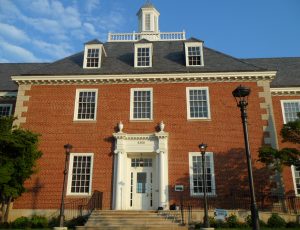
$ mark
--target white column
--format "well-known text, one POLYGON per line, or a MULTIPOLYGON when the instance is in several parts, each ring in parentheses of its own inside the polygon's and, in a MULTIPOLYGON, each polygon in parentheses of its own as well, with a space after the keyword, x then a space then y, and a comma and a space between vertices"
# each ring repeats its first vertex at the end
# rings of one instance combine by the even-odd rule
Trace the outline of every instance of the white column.
POLYGON ((122 170, 123 170, 122 166, 123 158, 123 153, 120 151, 118 151, 116 152, 117 156, 117 164, 114 166, 116 171, 116 178, 115 183, 116 181, 115 188, 115 203, 114 201, 115 206, 114 209, 117 210, 121 210, 122 208, 122 202, 123 190, 122 192, 123 187, 122 170))
POLYGON ((164 153, 163 151, 159 151, 159 185, 159 207, 163 207, 165 206, 166 198, 166 191, 165 176, 165 158, 164 153))

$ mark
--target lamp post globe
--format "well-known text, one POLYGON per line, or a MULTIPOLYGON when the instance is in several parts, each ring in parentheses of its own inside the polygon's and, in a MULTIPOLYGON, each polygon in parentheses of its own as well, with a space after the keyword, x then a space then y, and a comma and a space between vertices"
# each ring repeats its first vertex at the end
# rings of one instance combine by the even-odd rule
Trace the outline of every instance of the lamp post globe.
POLYGON ((259 222, 258 211, 256 203, 254 186, 252 169, 251 156, 249 142, 248 134, 247 119, 248 118, 247 114, 248 98, 251 92, 250 88, 240 85, 232 92, 237 104, 237 107, 239 107, 241 112, 241 116, 243 127, 244 140, 246 153, 248 173, 249 187, 251 199, 251 211, 252 227, 254 230, 258 230, 260 229, 259 222))

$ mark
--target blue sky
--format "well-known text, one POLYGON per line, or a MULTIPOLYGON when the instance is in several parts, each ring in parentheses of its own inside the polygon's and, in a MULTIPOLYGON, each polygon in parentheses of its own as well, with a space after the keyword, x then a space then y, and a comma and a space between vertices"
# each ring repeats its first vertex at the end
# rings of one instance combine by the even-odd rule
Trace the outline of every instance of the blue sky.
MULTIPOLYGON (((136 13, 146 0, 0 0, 0 62, 47 62, 57 60, 82 50, 84 43, 95 38, 105 42, 109 31, 114 32, 128 32, 137 31, 137 20, 136 13)), ((160 12, 160 31, 165 32, 186 31, 188 37, 195 37, 205 41, 206 46, 236 57, 244 58, 257 57, 271 57, 300 56, 300 0, 172 0, 152 0, 152 2, 160 12)))

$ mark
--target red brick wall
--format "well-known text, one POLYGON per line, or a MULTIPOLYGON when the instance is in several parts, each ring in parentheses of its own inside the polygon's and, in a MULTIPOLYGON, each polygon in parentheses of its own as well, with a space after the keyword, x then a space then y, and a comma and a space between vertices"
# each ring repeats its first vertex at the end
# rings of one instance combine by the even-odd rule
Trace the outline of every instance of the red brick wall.
MULTIPOLYGON (((278 139, 279 148, 286 148, 284 147, 296 148, 300 149, 300 145, 293 144, 288 142, 283 143, 280 134, 280 130, 282 129, 284 121, 283 122, 283 117, 281 105, 281 100, 288 100, 299 99, 300 101, 300 96, 273 96, 272 98, 275 121, 278 139)), ((283 179, 286 193, 289 194, 293 195, 295 194, 293 181, 291 168, 289 167, 285 167, 283 171, 283 179)))
MULTIPOLYGON (((189 175, 188 152, 199 152, 198 145, 202 142, 209 144, 207 151, 214 152, 214 158, 217 194, 227 193, 232 189, 242 188, 248 191, 246 159, 244 149, 244 143, 240 112, 231 93, 240 83, 175 83, 171 84, 158 84, 128 85, 124 84, 87 86, 83 85, 43 86, 33 86, 26 94, 31 96, 29 102, 25 102, 28 107, 28 112, 23 114, 27 119, 24 127, 41 134, 40 147, 44 154, 38 165, 39 173, 25 184, 31 192, 26 193, 14 203, 14 208, 59 208, 62 185, 64 161, 64 152, 63 145, 69 142, 74 146, 73 152, 94 152, 93 190, 103 191, 103 204, 106 209, 111 208, 112 191, 113 153, 112 133, 118 122, 122 121, 124 125, 124 132, 131 133, 153 133, 158 123, 163 120, 166 125, 165 131, 169 133, 169 171, 170 199, 176 199, 176 194, 173 190, 175 184, 183 184, 189 189, 189 175), (210 97, 211 121, 187 121, 186 98, 186 87, 194 87, 209 86, 210 97), (142 87, 153 87, 153 122, 130 122, 130 88, 139 88, 142 87), (73 122, 75 94, 77 88, 98 88, 97 122, 73 122)), ((263 144, 263 135, 262 126, 267 123, 261 120, 261 114, 265 113, 265 109, 260 109, 259 104, 263 99, 258 97, 258 92, 263 90, 255 82, 244 83, 251 88, 252 92, 249 98, 249 133, 252 156, 256 158, 258 148, 263 144)), ((261 164, 254 162, 254 173, 257 190, 269 183, 268 176, 264 171, 261 164)))

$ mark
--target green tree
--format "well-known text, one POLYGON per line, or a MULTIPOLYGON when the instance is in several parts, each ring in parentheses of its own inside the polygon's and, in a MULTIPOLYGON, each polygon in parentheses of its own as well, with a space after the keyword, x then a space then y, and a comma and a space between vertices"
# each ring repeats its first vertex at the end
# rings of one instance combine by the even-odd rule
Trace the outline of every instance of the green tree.
POLYGON ((294 121, 288 122, 288 123, 283 125, 283 127, 281 131, 281 135, 283 139, 283 142, 290 142, 296 144, 300 144, 300 113, 298 113, 298 119, 297 119, 294 121))
POLYGON ((24 192, 26 191, 24 184, 25 180, 29 179, 35 171, 36 161, 42 156, 42 152, 38 150, 38 135, 30 131, 14 127, 12 125, 15 118, 11 117, 0 117, 0 192, 1 210, 2 214, 1 218, 1 222, 7 222, 11 203, 24 192))

